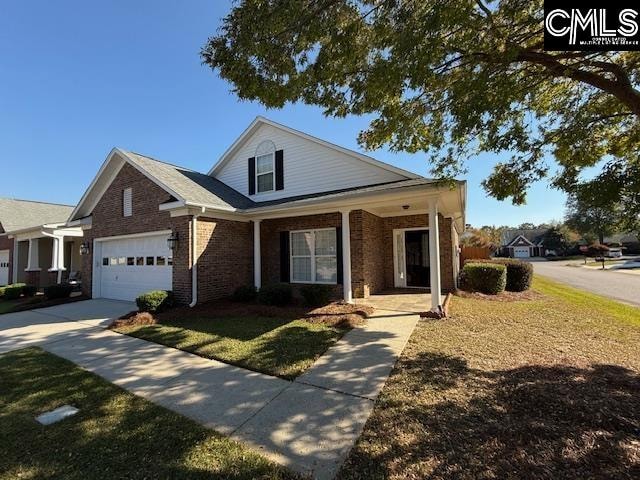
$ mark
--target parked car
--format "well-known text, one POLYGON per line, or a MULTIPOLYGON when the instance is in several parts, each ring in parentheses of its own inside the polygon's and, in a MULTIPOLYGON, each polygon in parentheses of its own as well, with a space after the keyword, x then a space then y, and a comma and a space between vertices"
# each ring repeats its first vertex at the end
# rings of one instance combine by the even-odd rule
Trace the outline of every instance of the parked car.
POLYGON ((605 257, 610 258, 618 258, 622 256, 622 248, 618 247, 610 247, 608 251, 606 252, 605 253, 605 257))

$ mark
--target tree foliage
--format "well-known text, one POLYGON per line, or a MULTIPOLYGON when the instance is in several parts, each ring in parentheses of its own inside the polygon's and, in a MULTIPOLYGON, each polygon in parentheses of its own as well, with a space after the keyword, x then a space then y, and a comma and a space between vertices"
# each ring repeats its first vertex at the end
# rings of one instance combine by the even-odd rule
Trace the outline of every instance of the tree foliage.
POLYGON ((608 194, 596 180, 582 184, 567 200, 567 209, 565 219, 566 225, 575 230, 588 239, 598 239, 600 244, 604 243, 604 237, 609 236, 631 226, 629 215, 621 201, 612 201, 608 194))
POLYGON ((566 237, 562 230, 558 227, 555 226, 548 229, 543 236, 542 243, 547 250, 554 250, 557 255, 563 255, 566 251, 568 246, 568 242, 566 237))
POLYGON ((321 106, 329 116, 372 115, 374 119, 358 139, 369 150, 385 145, 396 151, 426 152, 435 176, 450 179, 464 172, 466 160, 481 152, 509 152, 511 159, 498 164, 484 183, 485 190, 498 199, 511 198, 515 204, 524 204, 529 184, 551 174, 552 185, 570 192, 576 190, 583 169, 599 164, 601 185, 615 198, 627 198, 636 218, 640 212, 640 93, 638 86, 640 59, 639 52, 548 52, 543 49, 543 0, 444 0, 434 1, 384 0, 240 0, 224 20, 220 31, 202 48, 202 60, 231 82, 240 99, 257 100, 269 107, 280 107, 289 101, 321 106), (556 168, 550 170, 545 158, 555 158, 556 168))
POLYGON ((460 238, 461 245, 465 246, 489 248, 490 251, 495 252, 500 248, 502 240, 502 232, 509 227, 484 226, 477 228, 467 226, 464 236, 460 238))

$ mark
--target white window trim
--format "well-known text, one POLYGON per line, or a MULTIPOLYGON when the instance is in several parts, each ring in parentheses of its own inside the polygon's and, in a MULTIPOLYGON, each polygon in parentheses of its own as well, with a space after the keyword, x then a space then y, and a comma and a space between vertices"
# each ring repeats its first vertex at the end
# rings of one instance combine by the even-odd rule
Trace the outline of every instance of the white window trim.
POLYGON ((297 230, 289 232, 289 243, 290 283, 301 284, 316 284, 337 285, 337 273, 339 269, 338 262, 338 256, 337 247, 338 245, 337 230, 334 226, 329 228, 311 229, 297 230), (315 255, 315 233, 321 231, 336 231, 336 253, 333 255, 315 255), (336 282, 316 281, 316 258, 331 258, 336 257, 336 282), (293 258, 311 258, 311 280, 307 281, 294 280, 293 271, 293 258), (310 255, 293 255, 293 245, 292 236, 297 233, 312 233, 311 238, 310 255))
POLYGON ((255 187, 256 194, 264 194, 276 191, 275 190, 275 178, 276 174, 275 169, 275 152, 271 152, 255 156, 255 161, 256 162, 255 169, 255 187), (267 156, 271 156, 271 170, 260 173, 258 173, 258 158, 267 156), (267 190, 260 191, 259 186, 258 177, 260 176, 267 175, 272 173, 272 181, 271 188, 267 190))

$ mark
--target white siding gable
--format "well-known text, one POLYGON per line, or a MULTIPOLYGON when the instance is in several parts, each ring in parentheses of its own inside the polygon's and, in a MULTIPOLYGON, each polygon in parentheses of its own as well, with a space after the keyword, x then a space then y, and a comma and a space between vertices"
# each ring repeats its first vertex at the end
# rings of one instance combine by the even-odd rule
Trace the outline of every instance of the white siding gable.
POLYGON ((404 180, 408 177, 368 163, 353 156, 268 124, 261 124, 258 128, 235 152, 214 176, 241 193, 248 196, 248 159, 255 156, 258 145, 265 140, 273 141, 277 150, 283 150, 284 166, 284 190, 258 193, 249 197, 257 202, 361 186, 404 180))

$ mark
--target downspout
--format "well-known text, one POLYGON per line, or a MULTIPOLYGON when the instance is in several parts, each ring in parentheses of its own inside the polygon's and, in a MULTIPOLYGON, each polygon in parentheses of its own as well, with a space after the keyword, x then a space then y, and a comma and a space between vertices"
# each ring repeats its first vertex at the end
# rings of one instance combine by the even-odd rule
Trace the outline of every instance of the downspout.
MULTIPOLYGON (((191 234, 192 246, 191 244, 192 252, 192 260, 191 264, 192 274, 192 300, 188 307, 193 308, 197 303, 197 262, 197 220, 200 214, 194 214, 192 218, 192 229, 191 234)), ((204 213, 204 207, 202 207, 202 213, 204 213)))

